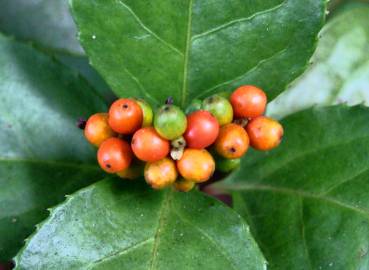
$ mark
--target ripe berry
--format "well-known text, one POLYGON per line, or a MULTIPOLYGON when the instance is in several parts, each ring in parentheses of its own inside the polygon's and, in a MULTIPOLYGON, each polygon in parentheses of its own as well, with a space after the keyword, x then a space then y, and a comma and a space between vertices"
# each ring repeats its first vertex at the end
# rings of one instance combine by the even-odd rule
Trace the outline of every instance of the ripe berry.
POLYGON ((253 118, 262 115, 265 111, 267 100, 266 94, 260 89, 254 86, 249 85, 245 85, 240 87, 233 92, 230 98, 231 103, 233 107, 235 118, 253 118))
POLYGON ((174 161, 168 158, 164 158, 158 161, 149 163, 146 164, 144 174, 146 182, 154 189, 161 189, 166 187, 174 183, 178 176, 176 168, 174 161))
POLYGON ((99 146, 102 142, 111 137, 117 136, 116 135, 116 134, 111 128, 108 123, 108 114, 106 113, 96 113, 90 117, 86 123, 84 130, 84 134, 86 138, 90 143, 96 145, 94 146, 99 146))
POLYGON ((143 161, 150 162, 154 162, 162 159, 168 155, 170 150, 170 145, 169 141, 164 139, 157 133, 153 127, 146 127, 148 128, 143 128, 137 131, 134 135, 131 143, 132 149, 137 158, 143 161))
POLYGON ((129 167, 124 170, 117 173, 118 176, 124 179, 125 179, 133 180, 143 176, 145 164, 141 161, 136 159, 134 159, 131 163, 129 167))
POLYGON ((204 182, 210 179, 214 172, 215 168, 215 162, 212 156, 207 150, 203 149, 186 149, 183 154, 182 158, 177 162, 177 167, 180 174, 184 179, 188 181, 192 181, 198 183, 204 182))
POLYGON ((151 107, 145 100, 141 99, 135 99, 135 100, 139 105, 142 111, 143 115, 142 127, 148 127, 152 125, 153 117, 153 111, 151 107))
POLYGON ((135 101, 131 99, 127 99, 121 98, 123 99, 119 99, 112 104, 109 110, 109 124, 113 130, 119 133, 126 134, 132 134, 141 127, 143 119, 143 113, 141 108, 139 104, 135 101))
POLYGON ((109 138, 102 143, 99 147, 97 155, 99 164, 103 170, 109 173, 116 173, 124 170, 128 168, 131 162, 133 154, 129 145, 126 141, 116 138, 109 138))
POLYGON ((224 125, 232 122, 233 118, 233 110, 232 106, 229 101, 225 98, 219 95, 214 95, 205 99, 203 102, 202 108, 205 110, 210 112, 218 121, 219 125, 224 125))
POLYGON ((245 130, 240 126, 232 123, 224 126, 220 129, 219 135, 215 143, 215 148, 218 154, 223 157, 231 159, 240 158, 245 154, 248 149, 249 145, 249 140, 248 135, 245 130))
POLYGON ((183 192, 187 192, 191 190, 195 187, 195 182, 191 181, 188 181, 182 178, 181 178, 177 180, 173 185, 175 189, 175 190, 183 192))
POLYGON ((226 173, 232 172, 233 171, 239 167, 241 162, 241 159, 229 159, 221 157, 216 157, 215 159, 216 165, 216 169, 221 172, 226 173))
POLYGON ((207 111, 201 110, 194 112, 187 116, 187 129, 184 135, 186 141, 189 148, 198 149, 206 148, 207 147, 214 143, 218 135, 219 131, 219 124, 216 119, 212 114, 207 111))
POLYGON ((186 116, 182 110, 178 107, 174 105, 164 105, 159 109, 154 118, 154 126, 159 135, 164 138, 169 140, 173 140, 181 136, 185 132, 187 125, 187 121, 186 116))
POLYGON ((261 150, 265 151, 270 150, 278 146, 282 139, 284 131, 282 125, 278 122, 268 117, 261 116, 251 120, 246 127, 246 130, 249 136, 250 140, 250 145, 257 150, 261 150))

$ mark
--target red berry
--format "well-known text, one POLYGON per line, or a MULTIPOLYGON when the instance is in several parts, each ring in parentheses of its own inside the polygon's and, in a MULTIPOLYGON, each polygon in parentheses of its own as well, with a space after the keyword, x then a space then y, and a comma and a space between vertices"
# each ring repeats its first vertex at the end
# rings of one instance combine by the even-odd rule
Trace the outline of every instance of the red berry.
POLYGON ((231 103, 233 108, 234 114, 236 118, 253 118, 264 114, 267 102, 267 98, 264 91, 254 86, 249 85, 245 85, 240 87, 233 92, 230 98, 231 103))
POLYGON ((219 124, 216 118, 212 114, 207 111, 200 110, 194 112, 187 116, 187 128, 184 137, 186 141, 189 148, 196 149, 202 149, 207 147, 214 143, 219 133, 219 124))

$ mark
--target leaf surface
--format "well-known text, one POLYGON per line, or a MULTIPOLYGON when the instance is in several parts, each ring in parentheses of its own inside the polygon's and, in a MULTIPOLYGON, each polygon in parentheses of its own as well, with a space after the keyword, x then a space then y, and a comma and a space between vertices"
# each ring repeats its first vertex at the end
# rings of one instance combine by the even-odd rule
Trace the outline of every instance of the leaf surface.
POLYGON ((335 106, 326 108, 316 108, 291 115, 282 122, 285 128, 285 139, 279 148, 270 152, 252 152, 243 161, 242 168, 220 184, 223 189, 233 190, 235 209, 245 217, 268 262, 270 270, 289 269, 293 270, 316 269, 369 269, 369 251, 369 161, 368 157, 369 147, 369 109, 362 106, 349 107, 343 106, 335 106))
POLYGON ((28 241, 26 246, 16 257, 17 269, 159 269, 265 269, 265 261, 242 218, 231 209, 219 202, 199 192, 179 193, 171 190, 155 191, 141 183, 125 182, 118 179, 109 179, 92 185, 70 196, 66 202, 53 209, 49 218, 40 226, 38 230, 28 241))
POLYGON ((294 82, 290 89, 283 93, 268 106, 268 114, 276 118, 282 118, 294 112, 308 108, 315 105, 329 105, 341 103, 346 103, 350 105, 361 103, 369 104, 369 5, 362 4, 351 8, 344 11, 329 21, 322 31, 318 47, 312 60, 313 64, 301 77, 294 82))
POLYGON ((100 73, 118 96, 140 96, 148 99, 155 103, 162 103, 168 96, 172 96, 177 103, 184 106, 194 98, 207 96, 215 92, 230 91, 242 84, 255 84, 267 90, 270 99, 283 91, 288 83, 301 74, 314 49, 317 34, 322 25, 325 11, 325 1, 309 0, 305 1, 283 0, 248 1, 234 0, 229 1, 217 0, 213 1, 185 0, 178 1, 168 0, 157 0, 146 2, 131 0, 72 0, 72 10, 80 32, 80 40, 92 64, 100 73))
POLYGON ((64 195, 101 178, 102 173, 96 164, 95 151, 86 141, 83 137, 83 133, 74 125, 79 117, 87 117, 96 112, 106 110, 106 106, 102 98, 97 95, 76 73, 70 71, 62 65, 27 45, 20 44, 10 39, 0 35, 0 162, 0 260, 5 260, 11 258, 23 244, 23 240, 33 231, 35 225, 47 216, 46 208, 54 205, 64 199, 64 195))

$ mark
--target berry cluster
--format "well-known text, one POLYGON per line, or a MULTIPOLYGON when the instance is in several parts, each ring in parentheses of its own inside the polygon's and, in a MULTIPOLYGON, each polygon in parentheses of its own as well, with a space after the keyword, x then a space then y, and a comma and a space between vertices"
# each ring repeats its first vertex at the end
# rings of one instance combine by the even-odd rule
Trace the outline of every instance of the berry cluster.
POLYGON ((208 181, 216 169, 221 172, 228 173, 239 166, 241 157, 247 152, 249 145, 258 150, 271 150, 280 144, 283 134, 283 127, 276 121, 263 115, 268 101, 265 94, 260 88, 248 85, 239 87, 228 97, 224 94, 213 95, 202 101, 194 100, 184 113, 170 98, 155 114, 149 104, 140 99, 119 99, 112 104, 108 113, 98 113, 91 116, 85 124, 84 133, 87 140, 98 147, 97 159, 102 169, 109 173, 117 173, 121 178, 132 179, 137 178, 143 174, 147 183, 157 190, 172 185, 179 191, 189 191, 198 183, 208 181))

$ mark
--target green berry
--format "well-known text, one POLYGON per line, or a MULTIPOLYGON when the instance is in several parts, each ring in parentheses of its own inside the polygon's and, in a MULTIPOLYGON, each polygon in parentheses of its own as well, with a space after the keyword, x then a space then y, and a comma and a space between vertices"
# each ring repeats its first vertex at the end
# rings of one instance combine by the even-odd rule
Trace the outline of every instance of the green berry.
POLYGON ((186 114, 191 114, 191 113, 196 111, 201 110, 202 106, 202 101, 199 99, 194 99, 188 106, 185 111, 186 114))
POLYGON ((216 164, 216 169, 221 172, 226 173, 232 172, 233 170, 237 169, 240 165, 241 159, 228 159, 216 156, 218 157, 215 158, 216 164))
POLYGON ((148 127, 152 125, 153 117, 153 111, 151 107, 145 100, 141 99, 136 99, 134 100, 138 103, 142 110, 143 114, 142 128, 143 127, 148 127))
POLYGON ((208 111, 215 116, 218 121, 220 126, 231 123, 233 119, 233 111, 231 103, 225 98, 219 95, 214 95, 205 99, 203 102, 202 108, 207 111, 208 111))
POLYGON ((159 109, 154 118, 154 127, 160 136, 168 140, 172 140, 176 139, 182 135, 186 130, 187 126, 187 120, 186 116, 182 110, 178 107, 174 105, 164 105, 159 109))

